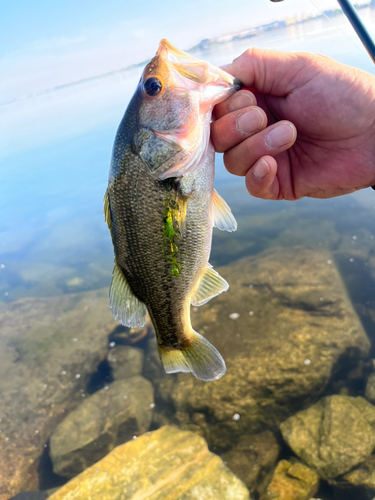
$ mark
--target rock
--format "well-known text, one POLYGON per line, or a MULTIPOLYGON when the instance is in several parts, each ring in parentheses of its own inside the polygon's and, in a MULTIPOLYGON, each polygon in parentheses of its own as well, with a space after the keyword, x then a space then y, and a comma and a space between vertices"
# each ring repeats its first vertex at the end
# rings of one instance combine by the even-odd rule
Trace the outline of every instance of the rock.
POLYGON ((46 442, 60 420, 80 403, 89 379, 101 360, 106 359, 108 347, 108 336, 116 325, 108 305, 108 289, 46 298, 26 298, 6 304, 0 304, 0 495, 0 500, 5 500, 21 491, 38 489, 37 466, 46 442))
POLYGON ((140 349, 128 346, 118 345, 109 351, 108 358, 108 362, 112 370, 112 374, 115 380, 129 378, 133 376, 140 375, 142 372, 144 353, 144 351, 140 349))
POLYGON ((222 353, 227 365, 227 374, 219 380, 207 384, 188 374, 164 375, 155 348, 146 353, 144 375, 152 381, 156 389, 156 397, 175 409, 176 413, 171 421, 187 429, 201 433, 209 443, 220 451, 228 450, 242 434, 253 434, 268 428, 276 428, 287 417, 314 402, 326 387, 334 368, 350 359, 352 365, 367 357, 369 352, 369 341, 348 298, 338 271, 328 252, 296 247, 272 249, 252 257, 243 258, 217 271, 230 283, 230 289, 200 308, 192 308, 192 324, 194 329, 205 336, 222 353), (231 313, 237 313, 236 319, 231 318, 231 313))
POLYGON ((375 407, 361 397, 354 398, 346 396, 335 395, 324 398, 309 408, 296 414, 281 424, 280 428, 284 439, 296 454, 300 458, 309 466, 317 470, 320 476, 324 478, 334 478, 349 471, 353 467, 361 462, 373 452, 375 445, 375 407))
POLYGON ((258 494, 263 494, 271 478, 272 473, 280 452, 280 448, 274 435, 269 431, 265 431, 255 435, 245 435, 241 437, 238 443, 233 449, 228 452, 224 453, 221 457, 232 472, 244 482, 250 491, 257 491, 258 494))
POLYGON ((32 492, 23 492, 18 494, 10 499, 11 500, 46 500, 48 497, 48 493, 43 491, 34 491, 32 492))
POLYGON ((375 403, 375 373, 372 373, 368 378, 366 385, 365 392, 365 396, 371 403, 375 403))
POLYGON ((319 486, 319 477, 317 473, 300 463, 291 463, 285 460, 281 460, 278 464, 276 468, 270 484, 268 486, 266 495, 264 495, 263 500, 272 498, 276 498, 279 500, 310 500, 318 490, 319 486))
MULTIPOLYGON (((369 376, 366 385, 365 392, 365 396, 371 403, 375 403, 375 372, 372 372, 369 376)), ((372 360, 373 365, 375 368, 375 360, 372 360)))
POLYGON ((151 500, 234 500, 249 500, 249 492, 243 483, 230 472, 219 457, 208 450, 206 443, 201 437, 191 432, 183 431, 171 426, 165 426, 155 431, 147 433, 135 440, 117 447, 103 459, 60 488, 58 492, 51 496, 49 500, 87 500, 89 494, 90 500, 116 500, 120 498, 135 498, 151 500))
POLYGON ((375 456, 372 455, 366 459, 359 467, 345 475, 343 478, 347 481, 354 486, 362 486, 370 489, 375 491, 375 456))
POLYGON ((131 328, 118 324, 111 334, 109 340, 117 345, 132 345, 138 342, 143 339, 149 335, 155 335, 153 329, 149 316, 147 314, 147 320, 146 324, 142 327, 136 328, 131 328))
POLYGON ((103 457, 118 444, 123 443, 149 430, 152 418, 153 398, 153 388, 149 381, 140 376, 136 376, 125 380, 119 380, 104 388, 83 401, 81 405, 69 414, 57 427, 50 440, 50 452, 54 473, 69 478, 73 477, 103 457))

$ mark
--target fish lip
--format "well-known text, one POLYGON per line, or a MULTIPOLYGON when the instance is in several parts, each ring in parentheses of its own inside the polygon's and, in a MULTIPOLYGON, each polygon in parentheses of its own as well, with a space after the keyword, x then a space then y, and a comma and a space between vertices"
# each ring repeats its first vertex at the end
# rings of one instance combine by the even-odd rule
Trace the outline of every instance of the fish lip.
POLYGON ((233 82, 233 83, 236 88, 236 92, 237 91, 241 90, 244 86, 240 80, 238 80, 235 76, 233 82))

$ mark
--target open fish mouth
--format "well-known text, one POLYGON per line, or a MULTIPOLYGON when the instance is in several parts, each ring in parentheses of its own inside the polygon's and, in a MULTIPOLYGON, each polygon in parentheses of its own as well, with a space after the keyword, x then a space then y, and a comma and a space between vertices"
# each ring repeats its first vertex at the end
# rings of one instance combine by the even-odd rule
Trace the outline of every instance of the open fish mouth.
POLYGON ((175 47, 167 39, 161 39, 156 55, 160 57, 168 64, 171 74, 170 84, 176 87, 190 87, 191 90, 199 88, 204 97, 209 100, 211 105, 221 100, 223 94, 231 87, 234 91, 240 90, 242 86, 241 82, 225 71, 208 63, 208 62, 199 60, 192 56, 181 51, 175 47))

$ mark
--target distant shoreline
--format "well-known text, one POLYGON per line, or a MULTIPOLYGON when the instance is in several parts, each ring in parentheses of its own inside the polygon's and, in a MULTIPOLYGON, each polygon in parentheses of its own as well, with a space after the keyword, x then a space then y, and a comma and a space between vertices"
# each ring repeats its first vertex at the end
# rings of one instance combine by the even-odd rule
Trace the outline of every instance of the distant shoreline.
MULTIPOLYGON (((221 35, 207 39, 203 39, 196 45, 187 50, 188 53, 193 53, 198 51, 210 49, 214 46, 254 37, 256 36, 275 29, 301 24, 311 20, 315 20, 335 17, 344 13, 340 8, 322 11, 322 13, 312 16, 308 16, 308 15, 298 18, 291 16, 285 19, 254 27, 246 28, 240 31, 221 35)), ((356 11, 365 8, 375 8, 375 0, 371 0, 371 2, 362 4, 355 5, 356 11)))

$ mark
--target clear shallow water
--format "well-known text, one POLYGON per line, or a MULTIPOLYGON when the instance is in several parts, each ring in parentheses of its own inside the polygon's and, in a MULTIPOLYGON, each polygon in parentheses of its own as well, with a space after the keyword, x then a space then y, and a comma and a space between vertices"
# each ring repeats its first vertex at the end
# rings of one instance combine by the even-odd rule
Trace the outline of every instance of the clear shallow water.
MULTIPOLYGON (((135 69, 31 97, 17 99, 1 106, 2 122, 0 164, 0 302, 10 303, 23 297, 50 297, 109 287, 113 263, 112 244, 102 216, 102 200, 106 185, 111 148, 117 127, 142 70, 135 69)), ((271 202, 250 198, 243 186, 243 180, 228 175, 218 154, 216 181, 217 189, 231 207, 238 221, 239 231, 233 235, 215 231, 212 250, 211 262, 215 267, 228 265, 243 257, 254 256, 274 247, 289 248, 298 245, 314 250, 327 250, 338 265, 349 295, 370 339, 375 343, 375 275, 368 271, 375 247, 375 193, 370 190, 330 200, 303 200, 296 202, 271 202)), ((327 20, 323 19, 272 31, 250 39, 218 46, 196 55, 218 65, 229 62, 252 44, 260 47, 323 53, 341 62, 359 67, 374 74, 374 68, 364 51, 359 49, 327 20)), ((367 9, 361 11, 371 30, 375 33, 375 12, 367 9)), ((338 16, 332 21, 358 45, 342 17, 338 16)), ((52 480, 43 479, 42 487, 54 485, 52 480)))

